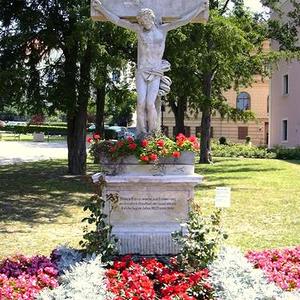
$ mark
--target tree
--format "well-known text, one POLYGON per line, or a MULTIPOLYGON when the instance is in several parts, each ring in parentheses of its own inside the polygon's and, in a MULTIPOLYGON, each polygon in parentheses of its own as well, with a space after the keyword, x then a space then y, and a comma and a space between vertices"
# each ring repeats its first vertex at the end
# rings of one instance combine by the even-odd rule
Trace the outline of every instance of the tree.
POLYGON ((211 120, 212 114, 218 112, 222 117, 245 121, 255 117, 250 111, 240 111, 229 106, 223 94, 226 90, 233 89, 238 90, 240 86, 249 86, 253 81, 254 75, 269 76, 271 70, 269 66, 271 62, 277 61, 280 57, 284 57, 284 53, 265 52, 262 46, 264 41, 270 36, 270 30, 267 22, 257 15, 253 15, 246 10, 242 1, 234 1, 234 6, 232 10, 227 9, 230 1, 218 1, 210 0, 210 17, 207 25, 193 24, 180 29, 169 41, 169 46, 172 50, 172 57, 176 58, 173 66, 173 80, 178 83, 178 87, 173 88, 174 94, 173 98, 179 99, 185 96, 189 109, 195 113, 201 113, 201 140, 200 163, 209 163, 210 136, 211 120), (179 83, 181 78, 182 84, 179 83))
POLYGON ((91 93, 91 84, 95 83, 96 89, 101 89, 102 83, 96 80, 98 74, 107 74, 107 66, 109 62, 100 62, 101 58, 109 56, 111 48, 115 45, 112 41, 118 40, 123 42, 122 50, 118 48, 118 52, 127 51, 125 42, 129 33, 121 29, 117 29, 117 34, 113 38, 112 31, 108 30, 109 26, 105 26, 92 22, 89 16, 90 0, 78 0, 40 1, 36 0, 26 1, 15 1, 6 1, 0 13, 0 21, 3 25, 0 34, 1 39, 0 48, 0 78, 2 82, 0 89, 0 99, 9 103, 14 103, 23 107, 28 111, 38 113, 47 109, 46 103, 51 103, 50 112, 58 109, 67 113, 68 133, 68 158, 69 174, 84 174, 86 169, 86 134, 85 130, 87 119, 87 108, 91 93), (109 37, 109 41, 104 40, 109 37))

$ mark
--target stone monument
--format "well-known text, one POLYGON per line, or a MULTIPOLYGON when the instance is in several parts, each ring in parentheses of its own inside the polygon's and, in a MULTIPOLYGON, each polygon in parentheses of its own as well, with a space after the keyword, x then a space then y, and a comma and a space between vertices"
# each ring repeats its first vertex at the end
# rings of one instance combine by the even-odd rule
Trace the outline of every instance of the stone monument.
POLYGON ((194 19, 205 21, 208 16, 208 0, 142 0, 125 0, 121 1, 101 0, 92 0, 92 15, 95 19, 103 17, 117 25, 134 31, 138 37, 138 53, 136 73, 137 107, 137 134, 142 135, 155 132, 160 130, 159 122, 160 106, 156 104, 160 101, 160 97, 167 95, 170 91, 171 79, 163 74, 170 69, 170 63, 163 59, 167 34, 171 30, 187 24, 194 19), (178 12, 182 13, 182 16, 178 16, 178 12), (94 13, 99 12, 99 17, 94 13))
MULTIPOLYGON (((122 162, 122 166, 111 175, 105 175, 106 189, 103 194, 117 194, 119 199, 116 207, 112 210, 108 201, 106 207, 107 212, 111 212, 108 220, 113 227, 113 234, 117 236, 120 242, 119 249, 121 254, 136 253, 143 255, 150 255, 157 254, 162 255, 179 253, 172 240, 171 233, 181 229, 180 224, 187 220, 190 203, 194 195, 194 187, 202 181, 202 177, 194 174, 194 159, 188 159, 183 156, 180 160, 166 161, 151 165, 138 165, 135 160, 126 159, 122 162)), ((205 22, 208 18, 208 0, 92 0, 91 13, 94 20, 99 21, 110 21, 117 25, 135 31, 138 37, 138 53, 136 73, 137 107, 137 131, 140 136, 146 136, 159 130, 160 99, 170 91, 171 79, 163 74, 170 69, 170 65, 163 57, 166 39, 168 31, 193 22, 205 22)), ((103 163, 111 169, 109 161, 103 163)))

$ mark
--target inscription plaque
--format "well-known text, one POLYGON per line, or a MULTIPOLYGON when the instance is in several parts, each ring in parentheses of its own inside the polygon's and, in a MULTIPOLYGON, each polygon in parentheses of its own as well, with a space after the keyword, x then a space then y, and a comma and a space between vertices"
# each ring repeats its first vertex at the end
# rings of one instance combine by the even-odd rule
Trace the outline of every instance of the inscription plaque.
POLYGON ((174 198, 160 198, 162 197, 156 198, 147 197, 141 198, 131 197, 129 198, 122 198, 120 205, 121 210, 155 210, 153 211, 160 210, 171 210, 175 208, 176 206, 176 199, 174 198))

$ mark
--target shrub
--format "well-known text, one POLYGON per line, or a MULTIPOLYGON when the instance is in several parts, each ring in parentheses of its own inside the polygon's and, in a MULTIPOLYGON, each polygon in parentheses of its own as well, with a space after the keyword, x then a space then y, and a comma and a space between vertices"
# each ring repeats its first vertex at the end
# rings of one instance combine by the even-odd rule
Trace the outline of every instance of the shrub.
POLYGON ((17 134, 31 134, 35 132, 43 132, 47 135, 67 135, 67 129, 66 127, 58 126, 54 126, 34 125, 28 125, 26 126, 20 125, 16 126, 7 126, 5 127, 5 131, 8 131, 17 134))
POLYGON ((287 160, 300 160, 300 146, 295 148, 285 148, 278 146, 271 150, 276 155, 278 159, 287 160))
MULTIPOLYGON (((115 205, 118 200, 117 196, 112 194, 106 195, 106 200, 103 199, 102 194, 105 182, 103 180, 98 183, 98 190, 97 194, 93 195, 88 203, 84 208, 84 211, 90 211, 90 215, 82 220, 82 222, 86 222, 90 225, 95 225, 95 228, 91 230, 86 226, 84 230, 83 240, 79 244, 83 247, 85 252, 89 254, 102 254, 102 261, 107 261, 112 257, 117 254, 117 239, 111 233, 112 227, 109 223, 108 225, 107 218, 109 216, 104 213, 105 203, 109 201, 111 205, 111 209, 114 209, 115 205)), ((112 213, 110 211, 108 214, 112 213)))
POLYGON ((34 114, 31 118, 30 123, 32 125, 42 125, 44 123, 44 119, 45 119, 43 115, 39 114, 35 115, 34 114))
POLYGON ((276 158, 276 154, 272 152, 265 148, 261 148, 259 147, 240 144, 235 144, 225 145, 215 144, 216 143, 212 144, 212 155, 216 157, 237 157, 252 158, 271 159, 276 158))
POLYGON ((189 215, 189 219, 186 224, 186 232, 182 231, 173 233, 173 238, 180 248, 180 253, 178 256, 178 261, 182 269, 187 270, 196 270, 206 268, 217 256, 217 252, 222 241, 228 237, 223 231, 220 224, 221 222, 221 210, 218 210, 210 216, 204 217, 198 212, 192 211, 189 215))
POLYGON ((105 273, 100 257, 96 257, 87 261, 75 264, 69 271, 66 271, 64 275, 59 278, 61 283, 59 287, 52 290, 49 289, 45 289, 38 295, 37 300, 51 300, 84 299, 92 299, 105 300, 112 299, 111 295, 107 292, 106 287, 106 282, 105 273))
POLYGON ((58 270, 59 274, 64 273, 65 271, 70 269, 70 267, 81 261, 83 257, 82 253, 77 250, 64 246, 60 246, 58 247, 52 251, 51 256, 51 260, 56 266, 58 270))

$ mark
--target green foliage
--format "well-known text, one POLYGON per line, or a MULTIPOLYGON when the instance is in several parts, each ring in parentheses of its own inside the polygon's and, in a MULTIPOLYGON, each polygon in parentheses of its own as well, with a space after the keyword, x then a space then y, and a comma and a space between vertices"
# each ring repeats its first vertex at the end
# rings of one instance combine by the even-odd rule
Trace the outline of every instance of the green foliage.
POLYGON ((73 174, 83 174, 86 169, 85 126, 87 122, 87 107, 92 95, 92 92, 100 86, 106 85, 112 69, 118 68, 126 63, 134 44, 132 34, 109 23, 93 22, 90 17, 90 0, 71 0, 45 1, 33 0, 31 1, 11 1, 2 6, 0 13, 0 82, 0 106, 9 105, 15 106, 18 110, 36 114, 41 113, 48 115, 54 114, 58 111, 66 113, 67 117, 69 141, 68 146, 69 172, 73 174))
POLYGON ((17 134, 29 134, 42 132, 46 135, 62 135, 66 136, 67 134, 67 128, 63 126, 55 126, 35 125, 29 125, 25 126, 20 125, 16 126, 4 126, 3 130, 17 134))
MULTIPOLYGON (((89 231, 88 225, 84 230, 83 240, 79 244, 83 247, 85 252, 89 254, 101 254, 103 261, 107 261, 113 256, 117 254, 117 249, 116 245, 117 239, 111 234, 112 228, 108 223, 108 215, 104 214, 105 201, 101 195, 95 194, 91 198, 87 205, 84 207, 84 211, 89 211, 90 213, 89 217, 84 218, 81 222, 86 222, 90 225, 94 225, 96 227, 94 229, 89 231)), ((113 200, 113 196, 109 195, 107 200, 113 200)))
MULTIPOLYGON (((254 75, 261 75, 262 78, 270 76, 273 67, 281 58, 291 58, 297 54, 283 52, 265 51, 263 44, 271 36, 275 38, 281 36, 293 43, 293 39, 286 36, 294 34, 280 25, 277 29, 277 35, 263 16, 254 15, 245 8, 243 1, 221 1, 210 0, 210 17, 207 25, 193 24, 181 28, 169 34, 166 56, 172 64, 170 75, 173 81, 172 91, 168 98, 169 103, 177 119, 179 114, 185 114, 187 107, 196 114, 202 113, 201 131, 201 161, 207 162, 209 141, 210 137, 211 117, 214 113, 220 113, 223 118, 246 121, 256 118, 251 111, 242 111, 230 106, 223 93, 233 88, 238 93, 240 89, 251 86, 255 79, 254 75), (206 152, 206 159, 202 157, 206 152), (233 6, 229 8, 231 2, 233 6)), ((293 49, 289 46, 281 49, 293 49)))
POLYGON ((268 150, 269 149, 253 146, 248 145, 250 144, 229 144, 225 145, 214 143, 212 143, 212 153, 213 157, 232 157, 236 158, 241 157, 248 158, 252 158, 271 159, 276 158, 276 154, 275 154, 268 150))
POLYGON ((181 267, 186 270, 197 270, 205 268, 217 257, 219 247, 224 239, 227 239, 227 235, 223 231, 221 224, 222 210, 217 210, 209 216, 202 216, 199 212, 195 211, 190 212, 188 221, 186 225, 186 234, 184 230, 173 233, 173 238, 180 248, 180 253, 178 256, 178 261, 181 267))
POLYGON ((287 160, 300 160, 300 147, 292 148, 286 148, 278 146, 271 150, 278 159, 287 160))
POLYGON ((113 84, 107 94, 106 100, 106 105, 105 114, 109 124, 113 124, 113 125, 117 124, 119 126, 129 126, 131 122, 133 117, 133 113, 136 107, 136 93, 130 90, 128 84, 121 84, 117 86, 113 84))

